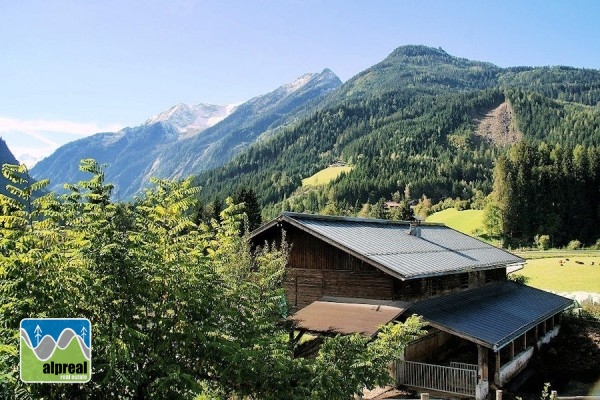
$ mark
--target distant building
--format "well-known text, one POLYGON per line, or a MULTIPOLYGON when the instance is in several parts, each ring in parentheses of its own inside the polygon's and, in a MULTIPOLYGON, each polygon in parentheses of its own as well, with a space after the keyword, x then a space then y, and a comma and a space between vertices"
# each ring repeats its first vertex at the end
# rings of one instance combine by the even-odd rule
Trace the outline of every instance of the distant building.
POLYGON ((385 204, 386 209, 394 209, 399 207, 400 205, 401 204, 395 201, 386 201, 385 204))
MULTIPOLYGON (((407 346, 403 359, 396 364, 395 376, 402 385, 482 398, 487 396, 491 384, 501 388, 526 366, 534 351, 557 334, 559 327, 559 315, 573 304, 569 299, 507 280, 507 268, 518 269, 526 262, 517 256, 440 224, 426 224, 419 221, 404 222, 291 213, 285 213, 254 231, 250 236, 255 244, 281 241, 282 230, 286 232, 286 241, 292 245, 287 266, 285 286, 288 303, 294 313, 291 318, 299 330, 324 335, 336 333, 358 333, 371 337, 375 336, 380 325, 415 314, 421 315, 428 325, 428 334, 407 346)), ((308 342, 297 354, 307 353, 308 342)))

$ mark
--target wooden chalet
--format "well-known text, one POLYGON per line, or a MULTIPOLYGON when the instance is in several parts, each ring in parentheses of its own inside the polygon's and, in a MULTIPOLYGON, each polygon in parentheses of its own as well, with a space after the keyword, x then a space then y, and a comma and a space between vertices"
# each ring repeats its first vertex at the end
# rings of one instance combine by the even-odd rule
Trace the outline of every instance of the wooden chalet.
POLYGON ((519 269, 526 262, 515 255, 440 224, 326 216, 294 213, 285 213, 251 233, 253 244, 280 242, 284 231, 285 242, 291 244, 285 280, 286 296, 298 330, 323 334, 355 332, 374 337, 380 325, 415 314, 421 315, 428 325, 426 335, 407 346, 403 359, 396 364, 394 373, 400 385, 481 398, 487 397, 491 384, 501 388, 524 369, 535 350, 555 336, 559 328, 559 315, 573 304, 569 299, 507 280, 507 270, 519 269))

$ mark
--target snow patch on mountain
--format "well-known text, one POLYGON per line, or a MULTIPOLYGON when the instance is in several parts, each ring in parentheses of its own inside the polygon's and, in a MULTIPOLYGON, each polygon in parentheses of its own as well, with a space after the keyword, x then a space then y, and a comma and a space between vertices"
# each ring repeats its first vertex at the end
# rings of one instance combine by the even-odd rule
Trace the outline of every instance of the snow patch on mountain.
POLYGON ((317 74, 313 73, 308 73, 301 76, 292 82, 291 82, 287 84, 283 85, 283 87, 288 93, 292 93, 296 91, 306 85, 310 80, 314 78, 317 74))
POLYGON ((144 125, 151 125, 158 122, 168 122, 175 126, 180 135, 179 138, 184 139, 192 136, 216 124, 224 119, 232 113, 238 104, 228 105, 223 105, 203 104, 191 105, 180 103, 163 112, 160 113, 148 119, 144 125))
POLYGON ((16 157, 19 162, 25 164, 28 168, 32 168, 41 158, 42 157, 37 157, 29 153, 25 153, 16 157))

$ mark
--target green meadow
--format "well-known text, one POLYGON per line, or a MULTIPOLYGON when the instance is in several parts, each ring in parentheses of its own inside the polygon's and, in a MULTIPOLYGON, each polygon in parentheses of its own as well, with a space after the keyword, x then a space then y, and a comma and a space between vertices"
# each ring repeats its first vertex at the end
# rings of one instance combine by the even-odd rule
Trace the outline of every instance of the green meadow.
POLYGON ((337 178, 340 174, 344 172, 348 173, 352 170, 352 166, 332 166, 321 170, 309 177, 302 180, 302 186, 309 186, 324 185, 337 178))
MULTIPOLYGON (((529 285, 537 288, 559 292, 569 292, 580 291, 600 293, 600 251, 584 250, 571 250, 558 249, 554 250, 512 251, 527 261, 524 268, 514 273, 527 277, 529 285)), ((425 220, 429 222, 442 223, 461 232, 472 235, 477 231, 483 231, 483 210, 466 210, 460 211, 450 208, 431 215, 425 220)))
POLYGON ((563 256, 559 256, 540 258, 534 251, 534 255, 539 258, 528 259, 528 252, 524 252, 517 254, 522 257, 527 258, 527 262, 525 268, 515 273, 525 276, 528 280, 528 285, 542 289, 560 292, 566 292, 583 291, 587 292, 600 293, 600 252, 596 251, 594 256, 587 252, 580 256, 574 255, 573 252, 565 252, 563 256))
POLYGON ((472 236, 476 230, 482 230, 483 226, 483 210, 467 210, 459 211, 454 208, 450 208, 430 215, 426 220, 426 222, 442 223, 456 230, 472 236))

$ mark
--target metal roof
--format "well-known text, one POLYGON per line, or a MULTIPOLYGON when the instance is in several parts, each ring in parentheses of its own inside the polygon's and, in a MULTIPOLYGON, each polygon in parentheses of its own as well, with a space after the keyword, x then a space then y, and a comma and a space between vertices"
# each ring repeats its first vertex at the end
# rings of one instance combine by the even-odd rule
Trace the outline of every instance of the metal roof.
POLYGON ((523 259, 501 249, 440 224, 422 224, 416 228, 418 233, 409 234, 410 223, 385 220, 326 216, 295 213, 285 213, 278 219, 254 231, 260 233, 282 219, 352 254, 401 279, 410 279, 476 270, 490 269, 502 266, 525 263, 523 259))
POLYGON ((364 303, 348 302, 316 301, 305 307, 294 314, 289 319, 296 322, 296 328, 312 332, 349 334, 356 333, 369 337, 374 336, 378 331, 380 326, 394 320, 408 307, 409 303, 405 303, 401 304, 398 302, 387 305, 375 304, 367 301, 364 303))
POLYGON ((420 315, 433 326, 462 337, 497 351, 541 322, 555 315, 568 308, 573 304, 572 300, 564 297, 510 281, 505 281, 474 289, 449 295, 421 301, 415 303, 409 308, 408 313, 420 315))

